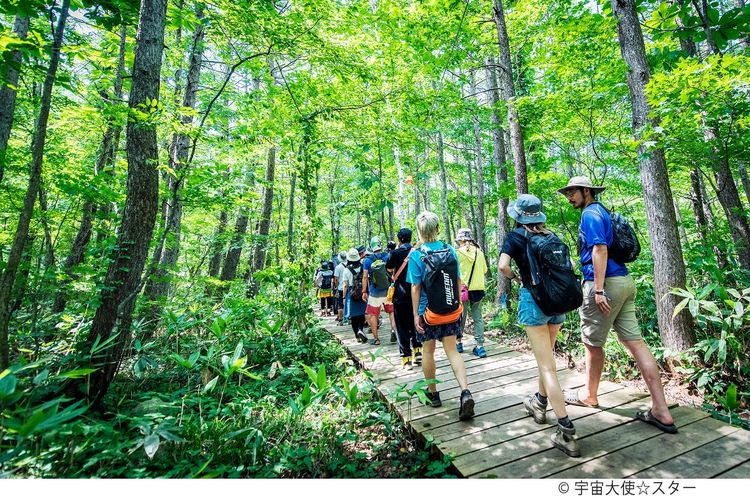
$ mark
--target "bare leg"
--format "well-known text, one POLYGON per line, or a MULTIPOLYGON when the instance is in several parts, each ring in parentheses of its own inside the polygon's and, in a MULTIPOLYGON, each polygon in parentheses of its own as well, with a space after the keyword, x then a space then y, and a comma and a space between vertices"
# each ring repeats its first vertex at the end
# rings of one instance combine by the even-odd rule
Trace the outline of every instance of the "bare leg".
MULTIPOLYGON (((434 354, 435 356, 436 340, 428 340, 423 343, 423 349, 422 368, 424 376, 426 380, 435 379, 435 371, 436 373, 434 354)), ((436 384, 433 383, 428 385, 429 391, 436 392, 436 384)))
MULTIPOLYGON (((553 360, 554 358, 554 349, 557 337, 557 333, 560 331, 562 324, 547 324, 547 328, 549 333, 549 339, 551 350, 553 354, 553 360)), ((539 395, 547 397, 547 392, 544 383, 543 377, 539 377, 539 395)))
POLYGON ((462 390, 468 389, 468 380, 463 358, 460 353, 458 353, 456 346, 457 340, 455 336, 447 336, 442 339, 443 348, 449 360, 453 372, 462 390))
POLYGON ((366 317, 369 325, 373 336, 376 341, 379 337, 378 336, 378 318, 379 314, 377 315, 368 314, 366 317))
POLYGON ((666 424, 670 424, 674 422, 666 402, 663 386, 661 380, 659 368, 654 357, 644 340, 634 340, 632 341, 622 341, 623 345, 628 349, 633 356, 637 364, 651 395, 652 405, 651 413, 656 418, 666 424))
POLYGON ((596 347, 584 343, 586 350, 586 372, 587 378, 585 387, 579 391, 578 397, 587 404, 594 406, 598 405, 598 399, 597 397, 600 381, 604 366, 604 352, 602 347, 596 347))
POLYGON ((547 396, 558 419, 563 418, 567 416, 563 394, 557 376, 556 364, 550 342, 550 337, 549 330, 547 325, 533 327, 527 326, 525 329, 535 357, 538 367, 540 380, 540 387, 547 388, 548 392, 547 396))

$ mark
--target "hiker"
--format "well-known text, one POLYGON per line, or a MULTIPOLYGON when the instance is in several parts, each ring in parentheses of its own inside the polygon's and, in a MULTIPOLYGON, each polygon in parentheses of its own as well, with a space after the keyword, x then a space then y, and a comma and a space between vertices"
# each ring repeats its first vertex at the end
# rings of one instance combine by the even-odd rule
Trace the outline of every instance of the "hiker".
POLYGON ((411 295, 411 286, 406 280, 406 270, 409 255, 414 251, 411 243, 412 231, 404 227, 399 230, 397 234, 399 246, 388 255, 387 269, 392 275, 392 281, 394 290, 392 299, 394 320, 392 324, 395 328, 403 367, 410 370, 414 365, 421 365, 422 359, 422 344, 417 340, 414 325, 414 320, 411 295))
POLYGON ((334 270, 334 284, 335 296, 334 300, 336 305, 337 321, 338 326, 342 326, 348 322, 348 317, 346 309, 346 303, 344 299, 344 286, 342 278, 342 274, 346 268, 347 254, 345 251, 341 251, 338 255, 338 261, 339 261, 334 270))
MULTIPOLYGON (((390 338, 390 342, 393 343, 397 342, 397 336, 395 328, 396 322, 392 298, 390 288, 389 290, 386 303, 390 305, 389 317, 391 330, 390 338)), ((386 268, 391 286, 393 282, 393 271, 389 269, 388 261, 391 257, 392 252, 396 249, 397 245, 394 241, 389 241, 386 246, 386 251, 388 255, 386 259, 386 268)), ((380 329, 381 323, 379 320, 378 326, 380 329)))
POLYGON ((546 409, 549 400, 558 420, 557 430, 551 437, 553 445, 571 457, 580 457, 580 449, 575 437, 575 428, 567 413, 563 393, 557 375, 554 347, 557 335, 565 318, 564 314, 549 315, 542 311, 530 291, 533 284, 530 257, 531 253, 528 248, 530 235, 549 235, 554 234, 545 227, 546 216, 541 209, 541 201, 533 195, 524 194, 508 206, 507 213, 516 223, 516 229, 508 233, 503 243, 498 268, 504 276, 521 284, 518 309, 518 323, 524 327, 537 363, 539 373, 538 392, 527 397, 523 402, 526 412, 539 424, 546 424, 546 409), (520 277, 516 275, 510 266, 511 258, 519 269, 520 277))
POLYGON ((346 254, 347 263, 346 268, 342 274, 342 278, 344 295, 348 298, 348 310, 351 326, 357 340, 362 343, 367 343, 368 339, 363 332, 365 322, 366 302, 363 298, 363 270, 361 262, 360 254, 356 248, 351 248, 346 254))
POLYGON ((334 261, 336 260, 334 259, 328 261, 328 267, 332 274, 332 293, 329 304, 330 304, 331 314, 334 316, 338 316, 337 288, 337 285, 335 275, 335 269, 336 265, 334 261))
POLYGON ((457 348, 458 353, 463 353, 462 337, 469 309, 473 318, 474 330, 474 336, 476 345, 472 351, 475 356, 482 358, 487 356, 484 344, 484 323, 481 302, 485 294, 485 276, 487 269, 485 255, 474 240, 470 229, 464 228, 458 230, 456 241, 459 246, 457 252, 462 282, 461 297, 464 312, 461 317, 461 324, 458 337, 457 348))
MULTIPOLYGON (((449 245, 437 240, 439 225, 437 215, 429 211, 424 211, 417 216, 416 225, 420 241, 417 251, 412 252, 409 258, 406 281, 411 284, 412 310, 417 339, 423 346, 422 368, 426 380, 434 380, 436 375, 435 358, 436 340, 441 341, 442 345, 461 390, 459 412, 459 420, 468 420, 474 416, 474 401, 468 386, 466 370, 462 357, 456 350, 456 337, 459 331, 462 308, 460 300, 460 278, 458 270, 458 258, 454 249, 449 245)), ((442 403, 435 383, 429 383, 426 394, 429 406, 440 407, 442 403)))
POLYGON ((387 303, 387 294, 390 281, 386 269, 387 253, 382 251, 382 244, 380 238, 376 236, 371 239, 370 248, 373 253, 365 258, 363 265, 364 272, 363 279, 364 292, 363 296, 367 303, 366 318, 371 330, 373 337, 369 343, 373 345, 380 345, 378 333, 380 311, 382 306, 388 314, 393 311, 393 305, 387 303))
POLYGON ((605 361, 603 348, 610 330, 614 328, 620 341, 633 357, 650 392, 652 405, 650 410, 637 412, 636 418, 652 425, 667 433, 677 433, 677 428, 667 405, 658 365, 648 346, 643 339, 636 315, 635 302, 636 288, 625 264, 615 260, 610 250, 614 241, 613 225, 611 215, 596 199, 606 187, 593 185, 589 178, 582 176, 571 177, 566 186, 558 190, 572 206, 582 211, 578 235, 580 258, 584 279, 584 302, 579 312, 581 324, 582 339, 586 350, 586 383, 582 390, 571 391, 565 395, 567 404, 592 407, 598 407, 598 389, 605 361))
POLYGON ((328 316, 332 315, 332 303, 333 295, 332 291, 333 279, 333 272, 330 268, 329 262, 323 261, 320 272, 317 275, 317 279, 316 284, 318 288, 318 297, 320 300, 321 316, 328 316))

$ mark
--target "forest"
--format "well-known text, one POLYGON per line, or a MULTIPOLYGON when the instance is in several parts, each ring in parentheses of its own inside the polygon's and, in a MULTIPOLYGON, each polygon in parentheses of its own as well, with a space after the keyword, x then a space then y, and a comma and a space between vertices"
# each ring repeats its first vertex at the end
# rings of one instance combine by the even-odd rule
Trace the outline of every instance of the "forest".
MULTIPOLYGON (((0 0, 0 477, 451 477, 451 464, 410 433, 338 342, 319 325, 312 277, 320 261, 379 237, 390 241, 424 209, 438 213, 442 240, 453 243, 458 228, 469 227, 487 256, 489 285, 483 311, 490 336, 513 342, 525 339, 514 317, 519 287, 497 271, 499 249, 512 224, 506 212, 509 201, 530 192, 542 199, 548 225, 574 249, 580 215, 557 191, 575 174, 607 187, 600 201, 632 222, 644 250, 629 268, 638 285, 637 318, 666 378, 682 387, 717 417, 750 428, 750 175, 750 2, 731 0, 0 0)), ((606 377, 615 381, 637 379, 636 365, 613 338, 606 346, 606 377)), ((583 356, 578 315, 570 314, 559 336, 557 353, 574 360, 583 356)))

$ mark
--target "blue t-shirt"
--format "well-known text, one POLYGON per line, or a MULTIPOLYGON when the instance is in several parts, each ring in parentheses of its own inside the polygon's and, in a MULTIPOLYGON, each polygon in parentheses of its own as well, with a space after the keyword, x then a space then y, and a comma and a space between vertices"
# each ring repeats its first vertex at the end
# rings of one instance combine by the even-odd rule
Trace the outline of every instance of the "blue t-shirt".
POLYGON ((367 257, 364 261, 363 265, 363 269, 368 272, 369 294, 374 297, 382 297, 387 296, 388 288, 382 289, 376 289, 373 285, 373 281, 370 274, 371 265, 373 264, 375 260, 381 259, 385 262, 387 261, 388 255, 386 252, 380 252, 367 257))
POLYGON ((425 265, 422 259, 425 255, 419 249, 431 250, 433 251, 440 250, 446 247, 449 248, 454 257, 458 262, 458 256, 455 250, 450 245, 446 245, 440 241, 424 243, 415 251, 411 253, 407 267, 406 281, 414 285, 422 285, 420 301, 418 308, 418 314, 422 316, 427 306, 427 295, 424 289, 423 282, 423 278, 425 271, 425 265))
MULTIPOLYGON (((583 209, 578 235, 581 251, 579 255, 585 281, 594 281, 594 271, 592 257, 594 245, 603 244, 611 246, 613 239, 613 233, 610 215, 600 203, 592 203, 583 209)), ((625 265, 608 258, 605 277, 628 276, 628 271, 625 265)))

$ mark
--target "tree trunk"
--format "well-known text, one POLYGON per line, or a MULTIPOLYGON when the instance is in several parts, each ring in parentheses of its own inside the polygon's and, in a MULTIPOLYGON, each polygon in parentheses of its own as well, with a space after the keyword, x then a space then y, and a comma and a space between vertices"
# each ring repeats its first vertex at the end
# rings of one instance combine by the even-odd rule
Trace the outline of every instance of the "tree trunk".
POLYGON ((440 172, 441 190, 441 203, 443 226, 444 228, 445 242, 448 243, 452 242, 448 204, 448 199, 447 176, 444 157, 444 149, 442 132, 438 132, 437 137, 437 149, 438 163, 440 172))
POLYGON ((241 213, 237 219, 233 236, 225 258, 220 280, 225 281, 230 281, 235 278, 239 264, 245 235, 247 230, 249 219, 247 214, 241 213))
POLYGON ((404 194, 404 183, 405 179, 400 157, 400 150, 397 144, 393 146, 394 162, 397 170, 398 180, 398 196, 397 200, 398 206, 398 211, 399 227, 405 227, 407 218, 406 214, 407 206, 404 194))
POLYGON ((69 10, 70 0, 63 0, 57 25, 55 31, 51 57, 44 84, 40 104, 40 108, 34 130, 34 135, 32 141, 32 156, 29 177, 29 181, 18 223, 4 271, 0 279, 0 372, 9 366, 9 355, 8 332, 12 291, 16 273, 21 262, 25 244, 27 240, 34 207, 41 184, 43 157, 47 132, 47 128, 50 111, 53 86, 60 58, 60 51, 69 10))
POLYGON ((654 262, 654 282, 657 313, 660 333, 664 346, 672 350, 681 351, 694 345, 695 338, 687 311, 683 311, 672 319, 672 314, 680 298, 668 293, 674 288, 684 288, 686 283, 685 270, 663 149, 658 148, 650 149, 643 141, 644 128, 658 128, 658 119, 651 117, 645 89, 650 77, 643 37, 635 7, 634 0, 612 0, 613 11, 617 22, 618 37, 622 55, 628 67, 627 79, 632 107, 632 123, 635 140, 639 143, 638 150, 639 165, 650 240, 654 262))
POLYGON ((504 92, 503 97, 507 104, 510 139, 515 169, 516 190, 518 195, 528 193, 527 167, 524 146, 523 136, 518 113, 515 104, 515 93, 509 40, 506 25, 502 0, 493 0, 493 17, 496 27, 500 54, 499 67, 500 84, 504 92))
POLYGON ((745 162, 740 161, 738 164, 738 168, 741 182, 743 189, 745 193, 747 204, 750 204, 750 180, 747 173, 745 162))
MULTIPOLYGON (((483 151, 481 135, 481 128, 479 116, 475 112, 472 116, 474 139, 476 172, 477 178, 476 184, 477 186, 477 217, 475 238, 478 244, 486 255, 488 253, 484 232, 486 220, 485 217, 484 191, 484 176, 483 161, 482 157, 483 151)), ((471 77, 471 93, 476 95, 475 73, 473 69, 470 73, 471 77)))
MULTIPOLYGON (((503 187, 508 179, 506 156, 506 150, 502 120, 498 110, 500 99, 498 88, 498 82, 496 76, 494 59, 487 58, 487 78, 490 87, 491 119, 493 125, 491 130, 493 141, 493 158, 496 165, 496 175, 495 182, 498 198, 496 224, 496 242, 499 253, 506 236, 507 221, 506 212, 508 200, 503 194, 503 187)), ((510 288, 510 281, 497 269, 495 307, 507 307, 507 294, 510 288)))
POLYGON ((287 230, 287 257, 290 262, 296 260, 296 256, 295 247, 293 243, 294 214, 295 191, 297 176, 297 172, 294 168, 292 175, 290 186, 289 203, 288 225, 287 230))
MULTIPOLYGON (((112 129, 112 134, 108 143, 106 132, 103 148, 108 154, 109 161, 102 164, 102 169, 97 170, 97 174, 103 171, 109 176, 111 180, 114 180, 114 166, 117 156, 122 128, 122 124, 111 121, 112 129)), ((120 38, 119 53, 117 69, 117 74, 114 87, 114 100, 119 103, 122 99, 122 95, 125 55, 127 40, 127 25, 122 25, 120 33, 120 38)), ((104 220, 108 219, 112 211, 116 206, 114 202, 108 202, 98 207, 98 220, 104 220)), ((97 233, 97 243, 99 243, 108 236, 107 232, 100 229, 97 233)))
POLYGON ((135 300, 142 285, 141 274, 145 265, 158 207, 158 146, 155 122, 137 120, 135 110, 139 113, 152 108, 150 104, 159 98, 160 80, 167 0, 142 0, 141 4, 129 103, 129 107, 132 111, 127 127, 126 149, 128 164, 127 196, 118 239, 101 293, 100 305, 95 314, 84 353, 90 352, 93 346, 114 337, 112 344, 92 355, 92 363, 98 370, 91 375, 89 397, 95 405, 100 405, 121 363, 123 354, 130 339, 130 327, 135 300))
POLYGON ((706 127, 704 131, 705 140, 711 148, 711 159, 714 167, 715 187, 718 199, 723 209, 729 224, 730 230, 735 246, 739 262, 743 269, 750 269, 750 226, 744 214, 737 187, 730 168, 728 154, 725 148, 721 144, 717 136, 718 130, 714 127, 706 127))
MULTIPOLYGON (((477 237, 477 217, 474 205, 474 184, 472 162, 469 158, 466 166, 467 170, 469 194, 467 211, 469 216, 467 219, 468 226, 472 231, 475 238, 477 237)), ((455 191, 458 193, 461 192, 456 185, 455 191)))
MULTIPOLYGON (((70 252, 63 265, 63 280, 59 283, 52 310, 53 313, 60 313, 65 309, 66 301, 66 288, 74 278, 71 274, 74 267, 83 262, 86 250, 92 234, 93 221, 97 206, 92 200, 86 200, 83 206, 81 224, 71 247, 70 252)), ((108 125, 103 137, 99 152, 99 156, 94 174, 98 174, 112 167, 115 160, 117 145, 122 126, 111 118, 108 118, 108 125)), ((126 29, 124 25, 121 30, 118 64, 112 99, 106 95, 102 96, 105 102, 110 101, 116 102, 122 99, 122 87, 124 67, 124 57, 126 38, 126 29)))
POLYGON ((688 244, 687 234, 684 226, 682 222, 682 219, 677 197, 673 197, 673 201, 676 219, 681 241, 683 247, 686 247, 688 244))
MULTIPOLYGON (((273 208, 273 200, 276 154, 276 147, 270 147, 267 152, 267 162, 265 176, 265 183, 263 199, 263 205, 254 252, 251 270, 251 274, 264 268, 268 243, 268 239, 273 208)), ((250 289, 253 295, 257 292, 258 288, 255 280, 251 278, 250 289)))
MULTIPOLYGON (((148 304, 144 317, 151 328, 147 329, 146 334, 152 334, 156 319, 161 308, 160 302, 169 295, 173 281, 171 274, 176 266, 179 257, 181 232, 181 219, 183 211, 182 191, 183 181, 189 167, 189 155, 191 144, 191 137, 184 131, 193 125, 193 113, 183 113, 180 118, 181 132, 173 135, 170 150, 170 171, 167 175, 170 197, 166 207, 163 245, 155 255, 158 261, 154 266, 154 270, 146 284, 144 295, 148 304)), ((205 30, 202 9, 199 5, 196 9, 197 24, 193 34, 190 52, 190 60, 182 105, 182 110, 195 109, 203 55, 205 30)), ((178 78, 178 92, 180 83, 178 78)))
MULTIPOLYGON (((15 109, 17 92, 16 88, 18 83, 19 75, 19 67, 21 63, 22 56, 20 50, 13 50, 10 55, 10 63, 4 79, 4 84, 0 83, 0 184, 3 179, 7 146, 10 137, 15 109)), ((20 40, 25 40, 28 34, 29 22, 29 18, 18 14, 15 19, 13 32, 20 40)))
MULTIPOLYGON (((692 37, 680 37, 679 41, 681 49, 690 57, 696 57, 698 53, 696 45, 692 37)), ((680 30, 685 28, 685 27, 681 17, 678 14, 675 18, 676 24, 680 30)), ((686 0, 669 0, 669 4, 675 4, 682 8, 686 0)))
POLYGON ((223 250, 224 245, 223 240, 224 233, 228 222, 228 216, 226 210, 221 210, 219 217, 219 224, 215 233, 214 236, 211 247, 211 255, 208 272, 209 276, 216 278, 218 277, 221 269, 222 259, 224 253, 223 250))

